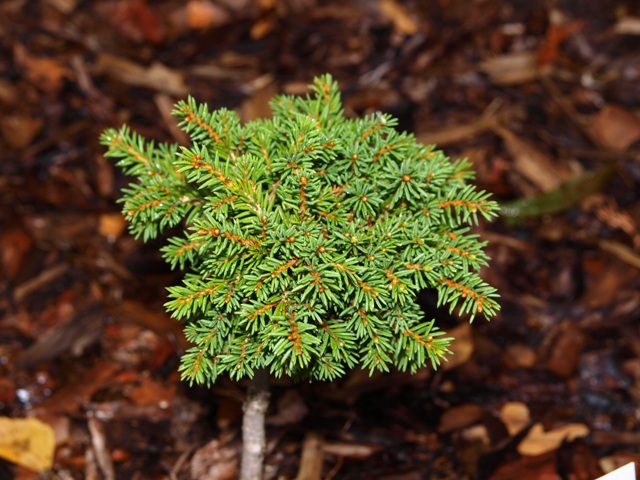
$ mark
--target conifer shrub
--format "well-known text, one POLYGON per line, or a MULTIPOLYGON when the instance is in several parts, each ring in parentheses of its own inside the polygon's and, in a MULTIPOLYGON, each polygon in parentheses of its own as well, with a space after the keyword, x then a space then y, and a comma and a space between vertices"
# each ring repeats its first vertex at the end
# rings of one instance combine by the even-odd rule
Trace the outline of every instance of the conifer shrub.
POLYGON ((266 369, 271 375, 313 380, 334 380, 353 367, 385 371, 393 367, 413 372, 429 364, 435 369, 449 352, 450 339, 431 318, 425 319, 415 299, 420 289, 437 289, 439 303, 464 314, 494 316, 498 308, 496 291, 479 277, 479 269, 488 263, 484 242, 470 230, 481 218, 490 219, 497 214, 497 204, 470 183, 474 175, 467 160, 450 161, 442 152, 418 143, 413 135, 396 131, 397 120, 383 112, 352 120, 344 116, 338 86, 328 74, 315 80, 308 97, 277 96, 270 102, 274 117, 241 124, 236 112, 226 109, 212 110, 190 98, 177 104, 173 113, 191 140, 190 146, 150 142, 126 127, 106 130, 100 139, 120 169, 137 180, 122 191, 123 212, 131 233, 147 242, 171 227, 181 227, 162 249, 166 262, 185 271, 182 284, 169 287, 168 312, 183 323, 186 336, 193 346, 183 354, 180 369, 183 380, 210 385, 223 373, 234 379, 252 376, 257 369, 266 369))

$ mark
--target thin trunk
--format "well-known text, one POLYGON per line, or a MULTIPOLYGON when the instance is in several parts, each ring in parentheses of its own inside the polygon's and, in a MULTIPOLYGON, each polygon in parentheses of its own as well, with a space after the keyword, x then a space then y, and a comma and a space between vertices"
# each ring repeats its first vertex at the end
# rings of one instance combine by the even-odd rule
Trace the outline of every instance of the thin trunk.
POLYGON ((241 463, 240 480, 263 480, 264 460, 266 446, 265 423, 265 416, 269 402, 269 374, 267 370, 257 370, 250 384, 243 407, 244 412, 242 429, 243 439, 243 445, 241 463))

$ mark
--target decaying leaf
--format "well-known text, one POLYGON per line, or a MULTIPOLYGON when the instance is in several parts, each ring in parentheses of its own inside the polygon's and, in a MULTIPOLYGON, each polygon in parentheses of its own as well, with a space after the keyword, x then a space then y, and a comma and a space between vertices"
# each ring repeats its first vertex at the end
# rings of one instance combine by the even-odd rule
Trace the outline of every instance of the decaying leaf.
POLYGON ((632 144, 640 139, 640 119, 622 108, 615 105, 607 104, 596 114, 591 119, 590 128, 594 137, 596 137, 602 145, 616 151, 624 151, 632 144))
POLYGON ((124 58, 108 54, 103 54, 98 57, 97 66, 98 70, 120 80, 125 83, 130 85, 143 87, 181 97, 187 96, 188 91, 182 73, 172 69, 158 62, 152 63, 149 67, 145 67, 124 58))
POLYGON ((500 417, 510 435, 513 436, 522 430, 530 421, 530 414, 528 406, 521 402, 506 402, 500 411, 500 417))
POLYGON ((544 431, 542 424, 536 423, 531 429, 528 434, 518 447, 518 452, 523 455, 539 455, 557 449, 563 441, 586 436, 589 434, 589 429, 585 424, 573 423, 548 431, 544 431))
POLYGON ((35 471, 45 471, 51 469, 54 457, 55 443, 54 433, 50 426, 35 418, 22 418, 14 419, 0 416, 0 457, 35 471))

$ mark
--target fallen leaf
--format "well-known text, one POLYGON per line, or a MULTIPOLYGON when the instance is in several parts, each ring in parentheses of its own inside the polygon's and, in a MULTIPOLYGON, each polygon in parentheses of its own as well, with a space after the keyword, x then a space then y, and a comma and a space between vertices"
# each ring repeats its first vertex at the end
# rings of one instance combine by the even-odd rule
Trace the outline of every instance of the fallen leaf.
POLYGON ((585 424, 573 423, 548 431, 544 431, 542 424, 536 423, 531 429, 528 434, 518 447, 518 452, 522 455, 530 455, 528 456, 539 455, 557 449, 563 441, 583 437, 589 435, 589 429, 585 424))
POLYGON ((533 367, 536 363, 537 360, 535 351, 530 347, 521 343, 516 343, 507 346, 505 351, 506 359, 508 363, 518 367, 529 368, 533 367))
POLYGON ((278 400, 277 409, 277 413, 267 418, 266 422, 269 425, 279 426, 297 424, 306 416, 309 410, 301 396, 294 390, 289 390, 278 400))
POLYGON ((570 177, 570 172, 561 167, 555 162, 544 152, 526 140, 520 138, 506 128, 496 126, 492 129, 503 139, 506 148, 513 160, 515 170, 535 185, 544 192, 549 192, 558 188, 566 180, 570 177))
POLYGON ((394 0, 381 0, 379 4, 380 11, 385 17, 391 21, 396 32, 407 35, 413 35, 417 33, 420 27, 418 22, 407 12, 403 5, 394 0))
POLYGON ((491 82, 497 85, 516 85, 528 82, 537 78, 539 74, 539 67, 536 61, 536 56, 535 52, 517 52, 494 57, 486 60, 480 63, 480 70, 488 75, 491 82))
POLYGON ((28 233, 21 225, 11 226, 5 224, 0 235, 0 265, 5 276, 13 280, 22 269, 24 264, 28 259, 33 243, 32 237, 28 233))
POLYGON ((180 97, 185 97, 188 93, 188 89, 184 81, 184 77, 182 73, 157 62, 152 63, 149 67, 145 67, 124 58, 108 54, 100 54, 97 59, 96 66, 99 72, 114 77, 127 84, 137 86, 148 88, 180 97))
POLYGON ((46 0, 46 4, 47 3, 59 11, 64 14, 68 14, 72 12, 75 8, 77 6, 78 0, 46 0))
POLYGON ((323 450, 325 453, 348 458, 362 459, 366 458, 380 451, 382 447, 378 445, 338 442, 326 442, 323 446, 323 450))
POLYGON ((50 57, 36 57, 29 54, 24 46, 17 43, 14 47, 14 58, 16 64, 24 69, 24 73, 27 80, 41 89, 47 91, 55 91, 60 89, 63 85, 63 80, 73 78, 73 74, 71 70, 57 59, 50 57))
POLYGON ((229 22, 231 18, 228 12, 221 7, 206 0, 190 0, 186 7, 186 16, 187 26, 192 29, 205 29, 220 26, 229 22))
POLYGON ((530 421, 530 413, 526 404, 519 402, 506 402, 500 411, 500 418, 511 436, 515 435, 523 429, 530 421))
POLYGON ((619 19, 613 29, 614 32, 621 35, 640 35, 640 18, 638 17, 626 16, 619 19))
POLYGON ((51 469, 53 463, 55 446, 55 438, 54 433, 50 426, 35 418, 19 419, 13 419, 5 417, 0 417, 0 457, 14 463, 39 472, 51 469))
POLYGON ((464 404, 448 408, 440 418, 440 423, 437 430, 441 433, 448 433, 471 425, 480 421, 485 414, 485 409, 481 405, 473 404, 464 404))
POLYGON ((640 256, 634 250, 623 244, 618 242, 605 240, 600 240, 598 244, 599 247, 615 256, 621 260, 634 267, 640 270, 640 256))
POLYGON ((229 444, 229 439, 224 436, 220 439, 214 439, 201 448, 196 451, 191 460, 191 477, 201 480, 232 480, 238 478, 238 472, 239 462, 238 449, 234 446, 229 444))
POLYGON ((134 404, 139 405, 158 405, 164 408, 171 406, 173 403, 176 388, 175 385, 165 385, 161 382, 155 381, 149 378, 142 377, 139 385, 132 390, 129 395, 134 404))
POLYGON ((154 12, 147 4, 144 0, 131 0, 127 1, 107 2, 98 4, 96 7, 98 14, 104 18, 120 32, 124 36, 136 42, 141 42, 146 41, 154 43, 158 43, 164 38, 166 31, 165 27, 159 22, 154 12))
POLYGON ((586 338, 579 327, 569 321, 565 321, 552 328, 543 340, 542 344, 538 349, 539 362, 543 365, 545 369, 553 373, 559 377, 568 379, 573 375, 578 365, 582 348, 586 342, 586 338))
POLYGON ((604 146, 617 151, 624 151, 631 145, 640 139, 640 119, 622 108, 615 105, 607 104, 596 114, 591 117, 591 121, 589 127, 592 133, 599 141, 604 146))
POLYGON ((119 238, 126 227, 126 222, 121 213, 106 213, 99 216, 98 230, 99 234, 111 240, 119 238))
POLYGON ((490 475, 489 480, 511 480, 515 479, 522 480, 557 480, 561 478, 558 474, 556 466, 558 462, 554 453, 547 453, 549 454, 538 456, 527 457, 522 457, 514 461, 503 463, 490 475))
POLYGON ((462 323, 461 325, 448 332, 455 340, 451 344, 449 348, 453 354, 448 356, 446 362, 443 362, 442 367, 443 370, 450 370, 467 362, 473 353, 474 349, 471 327, 469 323, 462 323))
POLYGON ((154 97, 154 101, 164 123, 166 127, 176 142, 181 145, 186 146, 190 144, 190 140, 188 134, 181 129, 175 122, 175 118, 172 114, 174 102, 168 95, 162 94, 156 94, 154 97))
POLYGON ((239 115, 244 123, 261 118, 269 118, 273 115, 269 103, 272 97, 278 93, 277 84, 271 81, 267 81, 269 82, 257 89, 246 99, 242 103, 239 108, 239 115))
POLYGON ((35 118, 25 115, 14 115, 10 116, 6 115, 0 119, 0 126, 4 139, 10 147, 18 150, 27 147, 38 134, 41 130, 43 126, 43 120, 39 118, 35 118))
POLYGON ((561 18, 553 22, 553 14, 558 11, 552 11, 552 21, 546 33, 546 37, 538 49, 537 59, 539 65, 547 65, 553 63, 557 58, 561 44, 575 33, 581 30, 584 25, 584 20, 575 20, 566 22, 561 18))

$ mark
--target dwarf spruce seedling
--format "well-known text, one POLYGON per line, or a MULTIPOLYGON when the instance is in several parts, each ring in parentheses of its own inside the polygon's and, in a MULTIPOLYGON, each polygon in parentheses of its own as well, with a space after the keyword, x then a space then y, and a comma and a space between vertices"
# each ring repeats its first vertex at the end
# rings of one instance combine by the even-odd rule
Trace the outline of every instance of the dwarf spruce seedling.
POLYGON ((193 346, 183 355, 180 368, 183 380, 210 385, 223 373, 237 380, 260 372, 312 380, 333 380, 352 367, 386 371, 392 367, 413 372, 429 364, 436 368, 447 354, 450 341, 431 318, 425 320, 416 300, 419 289, 437 289, 439 303, 467 314, 493 316, 498 308, 496 291, 479 277, 478 270, 488 262, 483 242, 469 230, 481 218, 495 217, 498 205, 468 182, 474 177, 466 160, 450 161, 442 152, 418 143, 412 135, 395 131, 396 119, 380 113, 353 120, 344 116, 337 84, 327 75, 315 79, 310 97, 277 96, 271 103, 274 118, 242 124, 235 112, 225 109, 211 111, 191 98, 176 105, 174 112, 192 145, 154 144, 126 128, 105 131, 101 139, 124 172, 139 180, 123 191, 124 214, 132 233, 146 241, 170 227, 180 226, 182 232, 169 238, 163 253, 167 262, 186 271, 182 285, 169 287, 168 311, 184 323, 186 336, 193 346))

